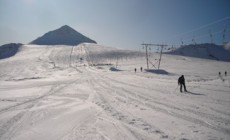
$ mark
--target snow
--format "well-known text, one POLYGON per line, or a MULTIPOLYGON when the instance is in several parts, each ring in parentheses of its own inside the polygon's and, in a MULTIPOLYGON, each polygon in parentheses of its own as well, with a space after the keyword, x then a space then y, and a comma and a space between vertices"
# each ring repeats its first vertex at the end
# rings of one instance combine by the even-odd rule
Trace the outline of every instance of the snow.
POLYGON ((207 44, 199 44, 185 45, 177 49, 167 53, 172 54, 173 54, 186 56, 200 58, 211 59, 215 60, 226 61, 230 62, 230 57, 229 44, 223 45, 225 46, 221 45, 210 44, 206 43, 207 44))
MULTIPOLYGON (((163 55, 160 70, 140 71, 140 67, 146 68, 145 59, 145 53, 112 48, 93 44, 81 44, 77 46, 53 45, 55 46, 41 45, 25 45, 21 47, 19 52, 10 58, 0 60, 0 139, 5 140, 17 140, 34 139, 55 140, 59 139, 64 140, 124 140, 150 140, 155 139, 186 140, 221 139, 226 140, 230 139, 230 78, 229 74, 225 77, 224 72, 230 73, 230 62, 212 60, 165 54, 163 55), (185 75, 186 85, 189 92, 185 93, 180 93, 177 83, 177 79, 181 74, 185 75), (137 68, 136 74, 133 68, 137 68), (221 76, 217 75, 221 71, 221 76)), ((155 53, 151 53, 149 57, 151 61, 155 60, 159 58, 159 54, 155 53)), ((153 69, 152 65, 149 66, 153 69)))

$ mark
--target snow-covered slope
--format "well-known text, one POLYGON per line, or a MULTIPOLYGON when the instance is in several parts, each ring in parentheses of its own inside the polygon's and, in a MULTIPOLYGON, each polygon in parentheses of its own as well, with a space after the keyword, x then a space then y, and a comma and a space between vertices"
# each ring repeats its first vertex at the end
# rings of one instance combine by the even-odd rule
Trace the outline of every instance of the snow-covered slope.
POLYGON ((43 36, 38 38, 30 43, 30 44, 45 45, 77 45, 81 43, 96 43, 95 41, 83 35, 76 31, 72 28, 67 25, 65 25, 61 27, 60 28, 53 31, 51 31, 43 35, 43 36))
POLYGON ((215 60, 226 61, 230 61, 230 51, 223 46, 212 44, 197 44, 195 45, 186 45, 179 48, 171 52, 169 52, 169 54, 180 55, 192 57, 202 58, 215 60))
MULTIPOLYGON (((229 140, 230 136, 230 81, 230 62, 217 61, 181 56, 164 54, 162 58, 161 68, 165 73, 161 72, 157 74, 153 72, 140 71, 140 67, 145 68, 145 53, 111 48, 93 44, 80 44, 80 45, 67 47, 63 45, 52 46, 46 45, 25 45, 21 47, 19 52, 12 57, 0 60, 0 140, 23 140, 27 139, 40 140, 134 140, 197 140, 216 139, 229 140), (185 75, 187 90, 190 92, 184 93, 180 93, 177 83, 177 79, 181 74, 185 75), (134 72, 134 68, 137 68, 137 73, 134 72), (222 73, 228 72, 226 76, 222 73), (221 71, 221 76, 217 75, 221 71)), ((150 66, 152 68, 153 61, 159 58, 158 54, 153 53, 148 57, 152 62, 150 66)))
POLYGON ((19 44, 13 43, 9 43, 11 44, 7 44, 0 46, 0 59, 8 58, 15 55, 17 53, 19 49, 22 45, 23 44, 17 43, 19 44))

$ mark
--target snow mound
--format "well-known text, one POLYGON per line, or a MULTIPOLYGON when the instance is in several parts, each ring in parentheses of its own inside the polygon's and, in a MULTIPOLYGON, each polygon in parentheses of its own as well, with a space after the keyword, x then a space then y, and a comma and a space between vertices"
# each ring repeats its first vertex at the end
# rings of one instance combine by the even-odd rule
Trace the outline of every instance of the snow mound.
POLYGON ((45 45, 77 45, 81 43, 95 43, 97 42, 83 35, 67 25, 65 25, 61 27, 60 28, 53 31, 51 31, 38 38, 30 43, 30 44, 45 45))
POLYGON ((7 44, 0 46, 0 59, 3 59, 8 58, 15 55, 18 51, 19 49, 22 45, 23 44, 17 43, 19 44, 13 43, 9 43, 11 44, 7 44))
POLYGON ((110 71, 122 71, 114 67, 112 67, 111 66, 110 71))
POLYGON ((230 51, 226 49, 226 47, 220 45, 210 44, 206 43, 208 44, 202 44, 190 45, 186 45, 179 48, 173 51, 167 53, 170 54, 177 55, 181 55, 185 56, 201 58, 205 59, 209 59, 223 61, 230 61, 230 51))
POLYGON ((148 70, 146 69, 147 72, 151 72, 156 74, 169 75, 170 73, 165 70, 161 69, 150 69, 148 70))

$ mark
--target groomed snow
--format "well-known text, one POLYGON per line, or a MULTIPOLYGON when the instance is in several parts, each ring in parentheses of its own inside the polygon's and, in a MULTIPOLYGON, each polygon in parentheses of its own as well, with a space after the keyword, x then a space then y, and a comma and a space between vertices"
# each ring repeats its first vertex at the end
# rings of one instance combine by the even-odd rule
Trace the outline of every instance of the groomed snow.
MULTIPOLYGON (((81 44, 77 46, 52 46, 24 45, 17 54, 7 59, 0 60, 0 140, 7 140, 107 140, 153 140, 157 139, 172 140, 211 140, 215 139, 230 140, 230 77, 224 75, 225 70, 230 73, 230 63, 218 61, 171 55, 162 55, 161 71, 140 71, 140 67, 146 68, 144 53, 111 48, 93 44, 81 44), (176 79, 183 74, 185 75, 187 88, 189 92, 180 94, 176 79), (137 68, 137 73, 134 72, 134 68, 137 68), (221 76, 217 75, 221 71, 221 76)), ((152 64, 157 59, 159 54, 151 53, 150 58, 152 64)))

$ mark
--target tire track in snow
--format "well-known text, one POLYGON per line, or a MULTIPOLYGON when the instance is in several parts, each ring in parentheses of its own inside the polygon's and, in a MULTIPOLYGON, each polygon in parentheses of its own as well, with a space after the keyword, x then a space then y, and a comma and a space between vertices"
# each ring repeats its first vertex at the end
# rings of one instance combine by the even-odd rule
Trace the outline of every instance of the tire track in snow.
MULTIPOLYGON (((80 60, 81 56, 81 51, 80 54, 78 55, 74 54, 75 50, 76 47, 80 47, 82 46, 72 46, 72 49, 70 55, 70 62, 69 67, 72 68, 73 68, 80 73, 83 73, 83 71, 81 71, 81 70, 76 67, 78 66, 73 66, 73 64, 76 60, 74 62, 73 57, 74 55, 75 57, 78 56, 77 58, 79 58, 80 60)), ((76 53, 79 53, 78 51, 80 50, 76 51, 76 53)))
MULTIPOLYGON (((165 134, 165 133, 155 126, 154 126, 139 118, 129 113, 127 110, 123 109, 121 111, 121 108, 119 109, 114 106, 110 98, 105 96, 109 96, 101 93, 108 93, 112 94, 111 91, 112 88, 108 86, 106 87, 102 86, 99 81, 102 80, 98 77, 96 78, 92 78, 94 83, 92 86, 96 92, 100 100, 95 103, 102 108, 105 112, 117 120, 123 123, 125 126, 138 128, 139 129, 145 133, 151 134, 155 136, 158 135, 159 138, 166 137, 168 138, 169 136, 165 134), (96 79, 98 80, 95 80, 96 79), (95 84, 97 85, 94 85, 95 84)), ((128 131, 130 131, 129 129, 128 131)))
POLYGON ((44 52, 41 53, 38 58, 38 61, 41 61, 46 63, 51 64, 53 69, 56 67, 55 62, 52 60, 51 55, 54 51, 55 51, 56 47, 50 47, 46 46, 46 50, 45 48, 44 52))
POLYGON ((49 90, 51 91, 49 91, 45 94, 38 97, 36 97, 27 101, 14 105, 0 110, 0 114, 5 113, 5 112, 16 108, 17 107, 31 103, 35 102, 36 101, 40 100, 48 96, 52 95, 65 87, 67 86, 65 85, 63 85, 58 87, 58 85, 56 85, 49 90))
MULTIPOLYGON (((110 82, 114 82, 117 83, 112 85, 114 85, 119 84, 128 86, 132 88, 137 88, 137 89, 141 88, 142 89, 149 90, 150 92, 154 91, 154 92, 158 91, 156 92, 164 92, 165 95, 165 90, 158 89, 147 86, 141 86, 125 82, 110 78, 104 75, 101 75, 101 77, 102 77, 109 80, 110 82)), ((150 97, 147 97, 146 98, 152 97, 150 98, 154 100, 155 98, 154 96, 148 95, 144 93, 143 92, 140 96, 144 94, 145 95, 150 97)), ((171 104, 169 105, 167 106, 169 107, 174 106, 171 104)), ((224 113, 224 114, 229 116, 229 114, 224 113)), ((104 82, 108 85, 106 86, 109 86, 108 83, 104 82)), ((123 90, 124 90, 128 91, 127 90, 123 88, 123 90)), ((163 103, 161 101, 161 104, 163 104, 163 103)), ((165 106, 166 105, 168 104, 164 104, 165 106)), ((137 93, 134 94, 137 95, 137 93)), ((131 92, 126 92, 129 93, 131 92)), ((213 97, 212 99, 214 99, 213 97)), ((178 107, 177 109, 179 109, 178 107)), ((132 96, 132 93, 131 94, 132 96)))
POLYGON ((55 85, 47 92, 45 94, 35 98, 29 100, 12 106, 5 108, 1 110, 0 109, 0 114, 5 113, 12 110, 12 111, 16 110, 16 108, 26 105, 26 108, 23 109, 25 110, 19 113, 9 120, 2 125, 3 126, 1 130, 0 137, 0 139, 4 138, 5 139, 9 139, 13 137, 15 133, 19 130, 23 123, 23 122, 27 121, 28 117, 27 116, 30 111, 31 107, 32 109, 36 103, 45 98, 49 96, 51 96, 57 93, 61 90, 62 90, 67 87, 71 85, 71 84, 75 84, 77 81, 81 81, 80 80, 79 78, 71 83, 64 83, 55 85))
MULTIPOLYGON (((147 89, 156 91, 160 92, 164 92, 163 91, 162 89, 151 88, 153 87, 145 84, 143 85, 141 82, 139 85, 133 84, 129 82, 126 82, 119 80, 114 79, 109 77, 105 75, 102 75, 98 72, 95 72, 96 69, 92 69, 91 67, 91 71, 95 73, 96 74, 100 74, 100 76, 104 78, 104 80, 106 80, 117 83, 118 84, 126 85, 132 87, 142 89, 147 89)), ((139 76, 139 77, 143 78, 147 78, 145 77, 143 77, 139 76)), ((174 82, 168 82, 171 83, 176 83, 174 82)), ((142 78, 140 81, 143 80, 142 78)), ((134 76, 133 73, 132 76, 134 76)), ((168 93, 170 93, 169 91, 168 93)))
MULTIPOLYGON (((155 110, 157 110, 166 114, 168 114, 175 117, 180 118, 184 120, 189 121, 196 124, 202 125, 209 128, 226 134, 230 134, 230 129, 222 127, 212 124, 205 119, 210 119, 213 123, 217 121, 221 121, 222 123, 226 123, 230 124, 230 120, 228 119, 217 116, 203 112, 199 112, 188 108, 179 108, 171 104, 161 102, 156 100, 155 98, 145 94, 146 93, 142 93, 138 94, 138 92, 135 93, 125 89, 121 87, 118 87, 114 86, 115 84, 109 84, 105 82, 104 81, 105 86, 102 87, 105 88, 112 85, 113 85, 113 86, 111 89, 116 89, 117 91, 115 92, 119 92, 119 91, 125 95, 124 93, 126 93, 131 96, 127 97, 134 101, 136 101, 140 103, 144 103, 143 102, 139 102, 138 97, 139 98, 143 99, 145 103, 143 104, 155 110), (194 117, 186 115, 185 117, 184 112, 186 112, 192 114, 194 117), (199 117, 204 118, 201 120, 202 119, 198 119, 199 117), (194 116, 199 116, 197 117, 194 116)), ((128 84, 125 86, 131 86, 132 88, 136 88, 136 86, 132 84, 128 84)), ((110 82, 115 82, 120 83, 115 80, 109 78, 110 80, 110 82)), ((150 89, 150 93, 152 90, 153 89, 150 89)), ((105 76, 102 77, 105 78, 105 76)))

